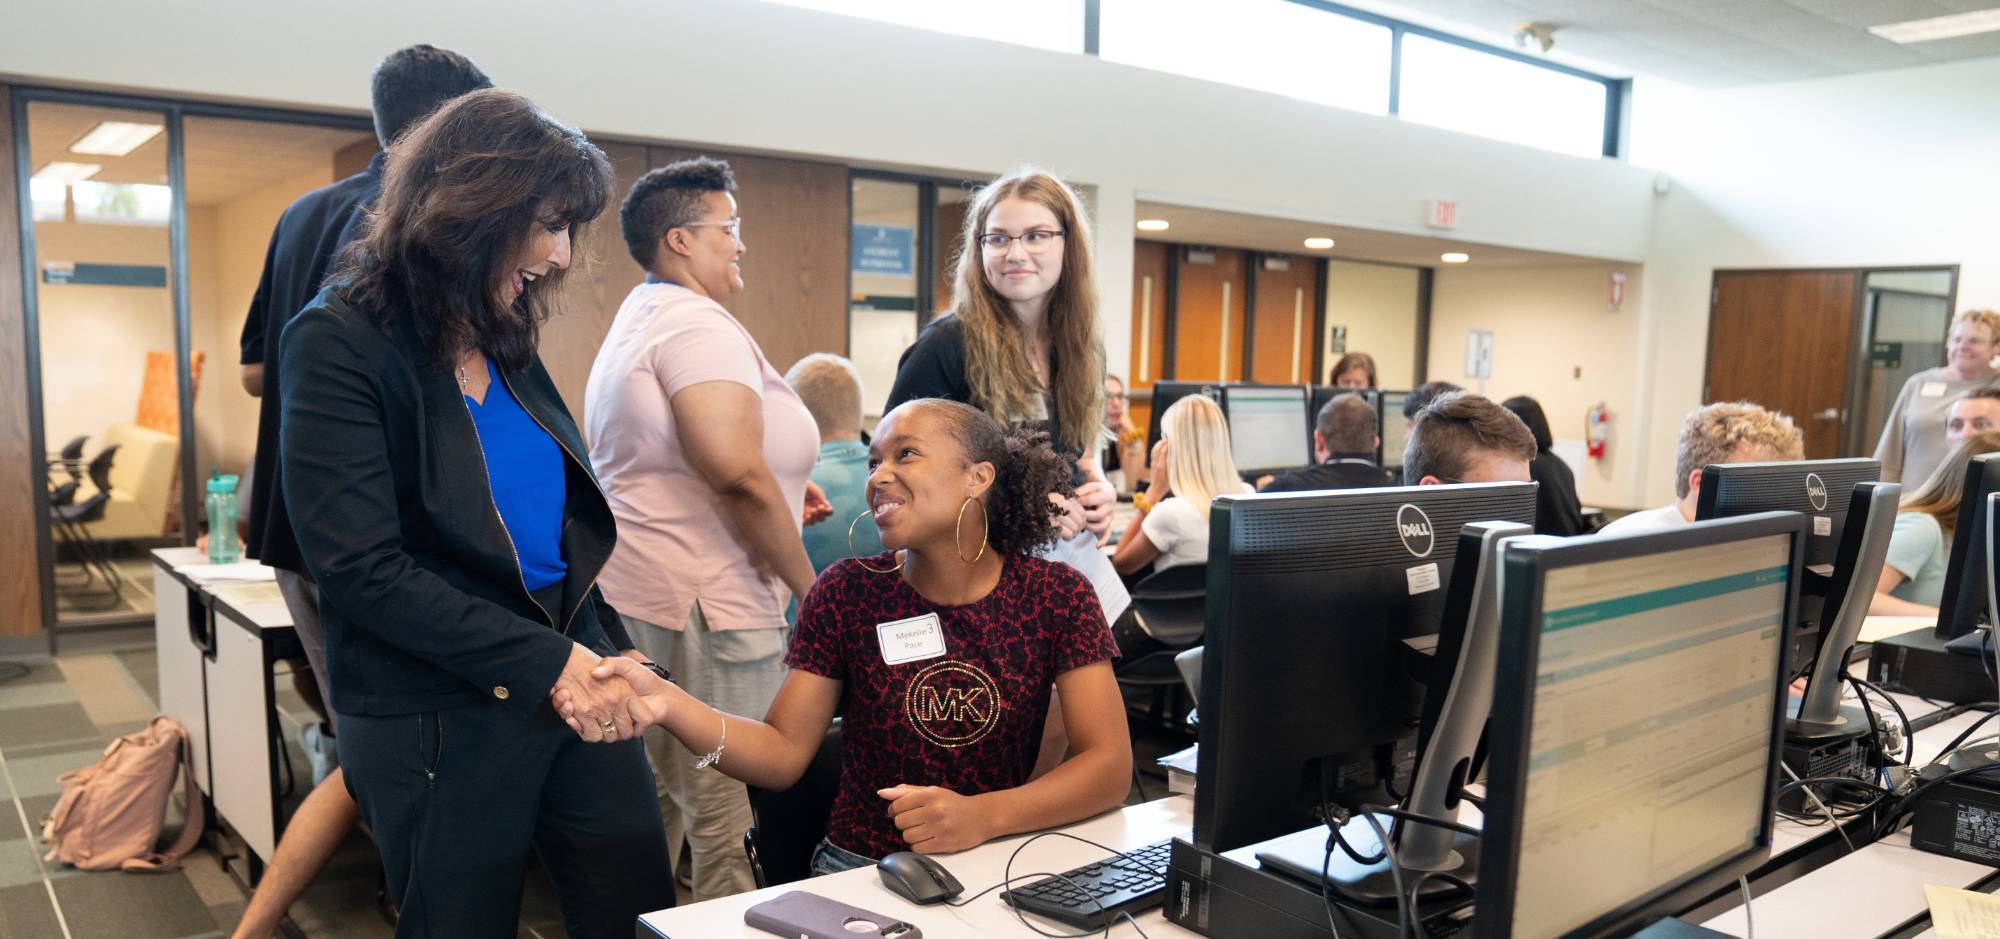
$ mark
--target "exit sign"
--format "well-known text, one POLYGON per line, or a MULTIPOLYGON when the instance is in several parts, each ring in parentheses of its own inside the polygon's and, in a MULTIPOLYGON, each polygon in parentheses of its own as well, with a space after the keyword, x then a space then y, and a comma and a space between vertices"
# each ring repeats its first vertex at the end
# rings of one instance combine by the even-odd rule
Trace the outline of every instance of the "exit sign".
POLYGON ((1426 223, 1430 228, 1448 229, 1455 228, 1457 208, 1456 200, 1438 200, 1430 201, 1428 216, 1426 223))

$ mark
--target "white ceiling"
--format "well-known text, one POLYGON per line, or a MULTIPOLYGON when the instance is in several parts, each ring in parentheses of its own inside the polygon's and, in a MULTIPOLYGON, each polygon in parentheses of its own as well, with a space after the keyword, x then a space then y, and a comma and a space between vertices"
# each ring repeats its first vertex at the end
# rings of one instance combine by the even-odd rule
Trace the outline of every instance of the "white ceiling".
MULTIPOLYGON (((333 181, 333 154, 358 141, 374 139, 372 133, 289 124, 197 117, 184 120, 188 205, 196 207, 219 205, 266 186, 308 174, 324 174, 324 183, 333 181)), ((102 165, 92 181, 166 184, 166 138, 164 132, 123 157, 76 154, 67 149, 102 120, 161 123, 164 118, 157 113, 39 102, 29 105, 30 164, 36 170, 54 160, 102 165)))
POLYGON ((1496 44, 1508 44, 1519 23, 1557 23, 1553 60, 1575 57, 1614 71, 1614 77, 1646 74, 1701 88, 1806 79, 2000 55, 2000 32, 1899 46, 1867 32, 1867 27, 1985 9, 2000 5, 2000 0, 1393 0, 1389 2, 1350 0, 1354 5, 1496 44))
POLYGON ((1135 204, 1136 219, 1165 219, 1171 224, 1167 232, 1133 232, 1136 239, 1206 246, 1241 248, 1306 257, 1320 257, 1430 267, 1441 266, 1440 254, 1453 251, 1468 253, 1470 266, 1507 267, 1603 264, 1603 259, 1455 241, 1448 238, 1379 231, 1144 201, 1135 204), (1330 250, 1308 250, 1302 244, 1307 237, 1333 237, 1337 244, 1330 250))

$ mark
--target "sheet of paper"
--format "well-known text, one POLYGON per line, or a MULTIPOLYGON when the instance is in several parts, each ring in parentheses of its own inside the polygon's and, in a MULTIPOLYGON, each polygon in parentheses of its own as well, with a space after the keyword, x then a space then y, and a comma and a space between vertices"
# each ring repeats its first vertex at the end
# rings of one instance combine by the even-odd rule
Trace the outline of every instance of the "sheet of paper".
POLYGON ((1914 616, 1867 616, 1856 640, 1862 642, 1874 642, 1918 630, 1929 630, 1936 626, 1936 617, 1914 616))
POLYGON ((254 560, 244 560, 229 564, 212 564, 202 563, 182 565, 175 570, 196 583, 206 585, 228 583, 250 583, 275 580, 274 570, 254 560))
POLYGON ((1108 558, 1096 545, 1096 536, 1086 531, 1067 541, 1058 540, 1040 554, 1044 559, 1067 563, 1084 575, 1098 595, 1107 623, 1116 621, 1130 604, 1130 595, 1108 558))
POLYGON ((1925 892, 1935 933, 1938 939, 2000 939, 2000 896, 1925 883, 1925 892))
POLYGON ((241 582, 218 584, 209 589, 212 594, 261 626, 273 627, 292 623, 291 613, 275 581, 246 583, 241 582))

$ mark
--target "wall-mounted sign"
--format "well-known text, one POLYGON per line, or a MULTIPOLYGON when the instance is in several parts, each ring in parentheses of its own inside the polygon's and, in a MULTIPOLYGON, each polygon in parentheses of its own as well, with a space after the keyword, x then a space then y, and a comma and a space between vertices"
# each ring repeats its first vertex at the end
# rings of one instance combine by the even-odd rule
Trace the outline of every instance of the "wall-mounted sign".
POLYGON ((1468 330, 1465 354, 1465 377, 1473 379, 1490 379, 1492 366, 1494 335, 1490 330, 1468 330))
POLYGON ((1626 274, 1620 270, 1609 273, 1608 284, 1608 305, 1610 310, 1615 311, 1621 309, 1624 297, 1627 278, 1626 274))
POLYGON ((851 230, 851 269, 852 273, 894 276, 912 276, 914 272, 914 229, 909 227, 854 224, 851 230))
POLYGON ((1426 223, 1428 227, 1442 229, 1450 229, 1455 227, 1456 219, 1456 201, 1440 199, 1430 202, 1426 223))
POLYGON ((167 286, 167 274, 165 266, 84 263, 63 261, 47 261, 42 264, 42 283, 52 285, 89 285, 160 288, 167 286))
POLYGON ((1900 342, 1878 342, 1871 343, 1870 352, 1870 365, 1877 368, 1894 369, 1900 369, 1904 344, 1900 342))

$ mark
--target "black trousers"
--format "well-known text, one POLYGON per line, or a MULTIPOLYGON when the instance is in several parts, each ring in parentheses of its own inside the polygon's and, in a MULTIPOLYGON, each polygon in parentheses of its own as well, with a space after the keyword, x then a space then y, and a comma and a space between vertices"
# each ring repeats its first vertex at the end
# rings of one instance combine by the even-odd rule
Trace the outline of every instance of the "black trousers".
POLYGON ((437 711, 389 718, 342 714, 338 744, 348 786, 369 821, 385 865, 389 892, 401 915, 396 937, 512 937, 517 934, 523 883, 531 851, 552 878, 568 934, 575 939, 630 938, 638 915, 675 905, 673 881, 653 778, 640 739, 608 744, 582 742, 546 705, 525 713, 494 700, 437 711))

